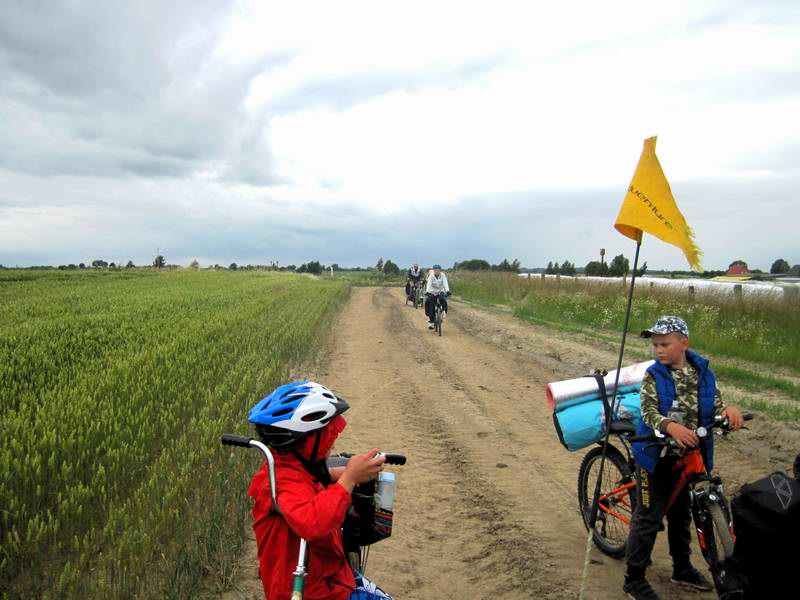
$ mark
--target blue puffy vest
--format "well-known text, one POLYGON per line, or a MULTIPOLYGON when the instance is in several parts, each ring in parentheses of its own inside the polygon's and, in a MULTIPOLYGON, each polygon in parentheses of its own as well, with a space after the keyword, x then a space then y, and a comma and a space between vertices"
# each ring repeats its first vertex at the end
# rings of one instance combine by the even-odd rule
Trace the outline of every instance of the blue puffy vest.
MULTIPOLYGON (((714 406, 716 394, 716 379, 714 373, 709 367, 709 361, 698 354, 691 351, 686 351, 687 360, 698 372, 699 425, 708 427, 714 420, 714 406)), ((662 415, 666 416, 675 398, 676 391, 670 368, 657 361, 646 370, 654 377, 659 403, 659 411, 662 415)), ((634 455, 638 464, 647 471, 651 473, 655 470, 662 447, 648 442, 634 442, 633 447, 634 455)), ((709 435, 701 441, 700 446, 707 472, 711 471, 713 467, 713 435, 709 435)), ((641 436, 652 435, 653 431, 642 419, 638 427, 636 435, 641 436)))

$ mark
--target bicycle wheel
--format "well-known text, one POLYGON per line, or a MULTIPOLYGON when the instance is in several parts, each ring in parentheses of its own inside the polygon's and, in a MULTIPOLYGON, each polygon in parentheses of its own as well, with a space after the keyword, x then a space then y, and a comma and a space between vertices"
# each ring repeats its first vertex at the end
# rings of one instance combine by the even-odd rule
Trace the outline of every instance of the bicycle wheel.
MULTIPOLYGON (((593 533, 593 542, 604 553, 614 558, 621 558, 625 553, 629 532, 630 521, 636 504, 635 479, 626 459, 617 448, 610 446, 607 451, 606 460, 603 470, 599 505, 593 533)), ((585 525, 588 531, 593 498, 602 456, 602 447, 596 447, 586 454, 580 466, 577 480, 579 507, 585 525)))
POLYGON ((442 309, 437 305, 435 320, 435 327, 438 334, 441 338, 442 332, 442 309))
POLYGON ((706 501, 704 504, 707 511, 707 516, 702 533, 703 537, 700 544, 703 557, 712 569, 720 562, 733 555, 734 543, 729 529, 730 525, 729 512, 723 505, 717 502, 706 501))

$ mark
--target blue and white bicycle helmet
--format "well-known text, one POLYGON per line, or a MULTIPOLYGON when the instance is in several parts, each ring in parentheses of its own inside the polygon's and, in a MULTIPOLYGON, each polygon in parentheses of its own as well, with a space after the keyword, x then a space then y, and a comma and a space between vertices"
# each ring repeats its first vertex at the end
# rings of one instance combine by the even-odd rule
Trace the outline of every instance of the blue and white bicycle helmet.
POLYGON ((321 429, 337 416, 348 410, 349 406, 346 400, 337 397, 327 388, 317 383, 306 380, 302 380, 281 385, 251 408, 248 414, 248 421, 256 426, 257 431, 265 443, 275 448, 287 448, 313 431, 321 429))

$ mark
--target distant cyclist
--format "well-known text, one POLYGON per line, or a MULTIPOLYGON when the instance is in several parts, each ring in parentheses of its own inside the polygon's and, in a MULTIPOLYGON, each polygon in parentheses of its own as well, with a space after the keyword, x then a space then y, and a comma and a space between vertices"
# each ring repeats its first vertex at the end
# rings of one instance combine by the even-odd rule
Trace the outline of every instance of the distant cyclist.
POLYGON ((426 296, 425 305, 425 311, 429 321, 428 328, 432 330, 435 328, 434 320, 435 318, 435 310, 436 296, 441 294, 441 301, 445 316, 448 308, 446 297, 450 295, 450 292, 447 278, 439 264, 434 264, 431 272, 428 273, 425 292, 426 296))
POLYGON ((405 288, 407 298, 411 297, 412 286, 420 284, 423 275, 418 263, 416 261, 412 267, 408 269, 407 274, 407 280, 405 288))

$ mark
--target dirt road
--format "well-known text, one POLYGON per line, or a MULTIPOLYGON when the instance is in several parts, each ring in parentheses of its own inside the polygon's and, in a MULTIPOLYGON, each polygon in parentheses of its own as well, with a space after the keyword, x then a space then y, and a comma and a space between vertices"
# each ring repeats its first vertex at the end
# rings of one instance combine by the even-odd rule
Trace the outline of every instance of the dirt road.
MULTIPOLYGON (((569 453, 558 443, 543 393, 546 382, 583 375, 593 366, 613 367, 616 357, 613 345, 525 324, 500 311, 479 310, 454 301, 441 338, 426 330, 423 312, 404 305, 402 290, 383 288, 356 288, 337 326, 331 351, 312 375, 347 398, 352 407, 347 416, 350 424, 337 449, 363 451, 374 446, 407 453, 409 465, 399 468, 394 537, 373 547, 367 574, 400 600, 428 600, 436 598, 492 599, 577 598, 587 537, 577 509, 576 474, 583 452, 569 453)), ((720 443, 718 467, 731 487, 791 464, 791 450, 800 448, 798 430, 763 422, 720 443)), ((587 588, 587 598, 620 598, 625 565, 592 549, 587 588)), ((669 584, 670 566, 665 540, 659 538, 649 578, 663 598, 713 598, 711 594, 690 593, 669 584)), ((236 591, 225 598, 259 597, 254 565, 245 569, 236 591)))

